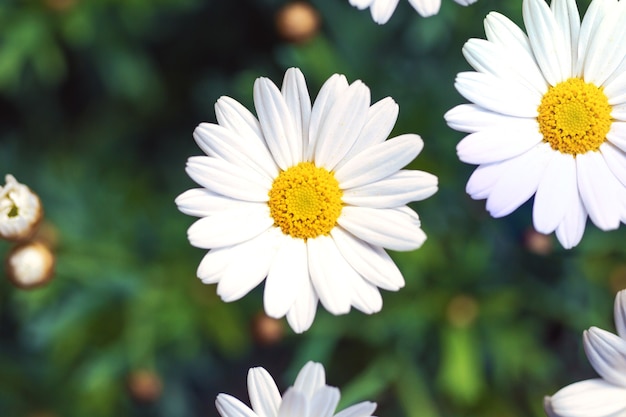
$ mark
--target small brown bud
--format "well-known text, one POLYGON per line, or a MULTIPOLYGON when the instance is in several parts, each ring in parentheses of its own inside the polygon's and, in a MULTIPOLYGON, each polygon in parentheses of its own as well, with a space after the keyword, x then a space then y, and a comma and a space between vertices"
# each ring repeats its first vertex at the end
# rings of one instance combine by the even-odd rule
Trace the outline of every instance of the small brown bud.
POLYGON ((280 320, 269 317, 262 312, 260 312, 253 318, 252 327, 252 331, 254 339, 259 345, 268 346, 278 343, 284 337, 284 323, 280 320))
POLYGON ((478 314, 479 308, 477 301, 474 298, 467 295, 460 294, 451 299, 447 307, 447 317, 450 323, 458 327, 465 327, 473 323, 478 314))
POLYGON ((296 43, 300 43, 308 41, 316 35, 319 29, 320 23, 320 18, 319 14, 309 3, 302 1, 296 1, 286 5, 279 10, 276 15, 276 25, 279 35, 284 39, 290 42, 296 43))
POLYGON ((553 245, 551 237, 538 232, 534 228, 529 228, 525 233, 523 238, 526 249, 531 252, 535 254, 545 256, 550 254, 553 249, 553 245))
POLYGON ((145 369, 141 369, 131 372, 128 378, 128 388, 131 395, 135 400, 147 403, 153 402, 159 399, 163 391, 163 387, 161 379, 158 374, 151 370, 145 369))

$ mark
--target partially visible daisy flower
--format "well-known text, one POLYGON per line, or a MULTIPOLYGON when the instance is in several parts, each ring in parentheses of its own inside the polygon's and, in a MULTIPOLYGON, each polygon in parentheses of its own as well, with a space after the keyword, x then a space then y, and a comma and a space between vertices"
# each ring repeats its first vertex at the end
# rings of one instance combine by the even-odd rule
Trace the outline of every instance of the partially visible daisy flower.
POLYGON ((487 210, 495 217, 507 216, 534 195, 533 222, 536 230, 546 235, 554 232, 564 248, 573 248, 582 239, 588 215, 601 230, 615 230, 626 218, 626 44, 626 1, 592 1, 581 23, 575 0, 553 0, 550 7, 542 0, 523 0, 523 17, 528 35, 503 15, 493 12, 484 19, 487 40, 471 39, 463 47, 463 53, 476 72, 458 73, 455 85, 460 94, 473 103, 456 106, 445 115, 448 126, 469 134, 457 146, 458 157, 464 162, 479 165, 468 181, 466 189, 473 199, 487 199, 487 210))
POLYGON ((622 290, 616 295, 614 309, 615 320, 617 331, 617 335, 595 327, 591 328, 582 335, 586 354, 592 366, 601 377, 582 381, 564 387, 551 397, 546 397, 544 403, 547 414, 551 417, 619 417, 626 416, 626 290, 622 290))
POLYGON ((34 234, 43 216, 43 210, 38 196, 34 193, 25 185, 18 182, 13 175, 8 174, 5 179, 6 183, 4 187, 0 187, 0 237, 9 240, 25 240, 34 234))
POLYGON ((218 124, 201 123, 194 132, 195 141, 207 155, 191 157, 187 164, 187 174, 204 188, 188 190, 175 201, 182 212, 202 218, 189 227, 188 236, 192 245, 210 250, 200 264, 197 272, 203 283, 218 283, 217 293, 226 303, 241 298, 265 279, 264 304, 266 313, 274 319, 285 316, 296 333, 307 331, 314 319, 318 301, 333 314, 346 314, 352 306, 368 314, 379 311, 383 303, 378 287, 395 292, 405 284, 401 273, 383 248, 404 251, 419 248, 426 238, 417 215, 406 203, 430 197, 437 189, 437 178, 429 173, 401 169, 418 155, 424 145, 419 135, 407 134, 386 140, 397 119, 398 105, 389 97, 370 106, 370 91, 360 80, 349 85, 344 75, 334 75, 324 84, 312 107, 302 72, 292 67, 286 73, 281 91, 267 78, 257 78, 254 87, 254 101, 259 120, 235 100, 222 96, 215 105, 218 124))
POLYGON ((376 407, 376 403, 370 402, 362 402, 347 408, 335 415, 335 410, 339 402, 340 392, 338 388, 325 385, 325 371, 320 363, 308 362, 300 371, 293 386, 287 389, 282 398, 276 385, 270 374, 264 369, 260 367, 249 369, 247 380, 251 408, 236 398, 227 394, 218 394, 216 401, 216 406, 220 415, 224 417, 342 417, 371 417, 376 407))
MULTIPOLYGON (((387 23, 397 7, 399 0, 350 0, 350 4, 361 10, 365 9, 369 7, 373 20, 380 25, 387 23)), ((419 14, 424 17, 428 17, 438 14, 441 4, 441 0, 409 0, 410 3, 419 14)), ((478 0, 453 0, 459 4, 465 6, 475 3, 478 0)))

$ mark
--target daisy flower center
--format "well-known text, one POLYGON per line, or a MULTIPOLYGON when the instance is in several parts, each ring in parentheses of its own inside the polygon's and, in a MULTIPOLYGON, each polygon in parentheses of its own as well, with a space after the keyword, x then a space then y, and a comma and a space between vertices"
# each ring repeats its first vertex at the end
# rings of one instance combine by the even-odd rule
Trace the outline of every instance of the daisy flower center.
POLYGON ((538 117, 539 127, 545 141, 549 143, 553 149, 563 153, 575 155, 598 150, 601 144, 605 141, 612 122, 611 113, 612 109, 606 96, 600 88, 579 78, 571 78, 554 86, 550 87, 543 97, 538 108, 538 117))
POLYGON ((269 201, 270 213, 276 226, 280 227, 282 232, 296 238, 306 239, 328 234, 335 226, 342 209, 342 192, 336 179, 332 173, 323 168, 316 167, 312 162, 302 162, 280 173, 275 179, 269 192, 269 201))

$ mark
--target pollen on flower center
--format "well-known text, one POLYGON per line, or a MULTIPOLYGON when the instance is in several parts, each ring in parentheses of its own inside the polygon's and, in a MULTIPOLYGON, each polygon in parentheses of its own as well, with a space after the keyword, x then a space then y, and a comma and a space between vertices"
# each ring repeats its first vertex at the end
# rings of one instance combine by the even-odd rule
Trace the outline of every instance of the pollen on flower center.
POLYGON ((275 223, 284 233, 296 238, 306 239, 328 234, 335 226, 342 209, 342 192, 337 181, 332 173, 309 162, 303 162, 280 173, 276 178, 269 193, 269 201, 270 213, 275 223))
POLYGON ((579 78, 571 78, 550 88, 544 95, 538 108, 538 117, 539 127, 545 141, 549 143, 553 149, 565 153, 575 155, 598 150, 601 144, 605 141, 612 122, 611 113, 612 109, 606 96, 600 88, 579 78))

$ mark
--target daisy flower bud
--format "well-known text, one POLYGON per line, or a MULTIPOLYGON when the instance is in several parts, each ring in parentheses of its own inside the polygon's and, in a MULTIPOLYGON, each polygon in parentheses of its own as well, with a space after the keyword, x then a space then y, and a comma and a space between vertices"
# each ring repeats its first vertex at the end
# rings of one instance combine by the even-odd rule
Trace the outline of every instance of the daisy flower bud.
POLYGON ((18 245, 11 250, 8 255, 6 261, 6 270, 8 278, 18 287, 28 289, 43 285, 52 278, 54 269, 55 257, 48 247, 38 242, 26 242, 18 245))
POLYGON ((6 177, 6 183, 4 187, 0 187, 0 237, 9 240, 16 241, 25 240, 32 236, 36 230, 42 218, 43 214, 42 206, 39 197, 34 193, 25 185, 18 182, 12 175, 8 174, 6 177))

